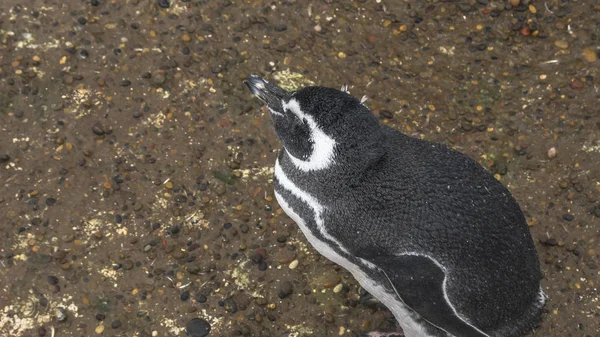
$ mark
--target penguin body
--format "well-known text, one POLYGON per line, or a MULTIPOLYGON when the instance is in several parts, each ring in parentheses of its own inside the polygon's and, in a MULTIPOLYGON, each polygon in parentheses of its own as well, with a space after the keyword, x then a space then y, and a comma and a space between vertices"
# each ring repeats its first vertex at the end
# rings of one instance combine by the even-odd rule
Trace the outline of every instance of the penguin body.
POLYGON ((290 93, 255 75, 245 81, 251 91, 267 105, 283 147, 275 164, 275 195, 282 209, 296 222, 314 248, 327 258, 350 271, 364 289, 382 302, 394 315, 407 337, 443 336, 492 337, 512 336, 532 329, 538 321, 545 298, 540 286, 541 273, 537 254, 522 212, 508 190, 472 159, 443 145, 412 138, 380 124, 368 108, 346 92, 325 87, 309 87, 290 93))

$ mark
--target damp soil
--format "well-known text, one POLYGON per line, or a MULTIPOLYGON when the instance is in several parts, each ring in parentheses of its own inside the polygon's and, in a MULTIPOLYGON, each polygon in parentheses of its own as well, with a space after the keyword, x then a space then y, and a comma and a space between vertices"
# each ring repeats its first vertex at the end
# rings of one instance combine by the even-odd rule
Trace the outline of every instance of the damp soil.
POLYGON ((384 123, 411 136, 445 143, 477 160, 511 190, 523 209, 538 249, 544 275, 542 285, 549 298, 544 315, 533 336, 599 336, 598 282, 600 211, 600 89, 599 67, 600 6, 593 0, 430 1, 404 0, 321 1, 83 0, 3 0, 0 5, 0 334, 4 336, 184 336, 218 336, 354 336, 361 330, 394 328, 387 310, 360 300, 360 289, 349 273, 317 254, 273 198, 272 169, 279 146, 269 117, 241 82, 250 73, 260 74, 291 89, 311 84, 339 87, 346 83, 356 97, 369 96, 368 105, 384 123))

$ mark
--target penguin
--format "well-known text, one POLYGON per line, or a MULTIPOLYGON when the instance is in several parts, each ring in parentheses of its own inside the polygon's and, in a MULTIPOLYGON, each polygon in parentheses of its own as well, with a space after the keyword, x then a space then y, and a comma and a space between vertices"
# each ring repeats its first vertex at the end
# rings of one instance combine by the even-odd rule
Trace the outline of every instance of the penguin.
POLYGON ((533 330, 540 319, 546 298, 540 284, 542 278, 537 251, 520 207, 507 188, 473 159, 444 145, 411 137, 380 123, 364 102, 352 96, 344 86, 342 90, 310 85, 292 93, 256 75, 251 75, 243 81, 251 93, 266 105, 282 147, 276 159, 274 171, 274 194, 281 208, 299 227, 310 243, 320 254, 349 271, 363 288, 391 311, 406 337, 499 337, 516 336, 533 330))

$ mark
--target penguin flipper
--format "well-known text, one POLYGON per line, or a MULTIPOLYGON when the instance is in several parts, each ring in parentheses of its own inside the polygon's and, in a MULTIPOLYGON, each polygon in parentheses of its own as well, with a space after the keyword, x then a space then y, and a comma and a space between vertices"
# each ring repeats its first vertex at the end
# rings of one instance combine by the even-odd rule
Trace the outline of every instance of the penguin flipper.
POLYGON ((455 336, 464 337, 490 337, 487 334, 469 323, 458 314, 446 295, 446 271, 437 261, 427 256, 412 254, 405 254, 396 256, 378 256, 367 259, 377 266, 387 277, 402 301, 410 308, 431 324, 455 336))

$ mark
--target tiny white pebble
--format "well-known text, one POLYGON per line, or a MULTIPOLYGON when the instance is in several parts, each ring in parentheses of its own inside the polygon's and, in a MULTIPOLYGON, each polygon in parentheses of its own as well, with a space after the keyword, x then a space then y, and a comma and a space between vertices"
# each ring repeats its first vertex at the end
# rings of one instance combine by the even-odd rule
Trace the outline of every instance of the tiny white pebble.
POLYGON ((321 32, 322 28, 320 25, 316 25, 315 27, 314 25, 314 30, 317 32, 321 32))
POLYGON ((296 260, 292 261, 289 265, 290 270, 291 269, 295 269, 298 266, 299 262, 298 260, 296 260))
POLYGON ((334 293, 339 293, 343 288, 343 284, 341 283, 337 285, 336 285, 333 290, 334 293))
POLYGON ((548 150, 547 154, 550 159, 555 158, 557 155, 557 151, 555 147, 553 147, 548 150))
POLYGON ((157 337, 158 335, 158 331, 154 330, 153 332, 152 330, 152 335, 153 337, 157 337))

